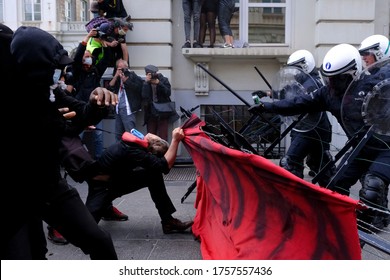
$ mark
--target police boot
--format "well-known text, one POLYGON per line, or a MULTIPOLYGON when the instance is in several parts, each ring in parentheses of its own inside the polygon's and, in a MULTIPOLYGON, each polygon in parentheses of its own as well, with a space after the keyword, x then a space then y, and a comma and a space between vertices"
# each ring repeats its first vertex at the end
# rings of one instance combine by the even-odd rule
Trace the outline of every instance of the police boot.
POLYGON ((358 213, 358 224, 361 230, 369 232, 377 232, 385 227, 388 223, 388 219, 382 211, 375 210, 375 208, 387 209, 387 192, 388 188, 382 179, 372 174, 367 173, 362 180, 362 187, 359 194, 361 201, 372 208, 359 212, 358 213))

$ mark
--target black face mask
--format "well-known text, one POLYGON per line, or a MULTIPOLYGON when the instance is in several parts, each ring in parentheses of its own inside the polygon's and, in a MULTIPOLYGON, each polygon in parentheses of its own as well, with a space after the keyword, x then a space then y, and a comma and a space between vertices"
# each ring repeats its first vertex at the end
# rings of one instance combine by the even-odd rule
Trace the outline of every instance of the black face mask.
POLYGON ((334 77, 329 77, 329 84, 330 88, 334 90, 335 95, 339 96, 344 94, 347 89, 347 88, 352 81, 353 79, 351 75, 349 74, 340 74, 342 75, 332 76, 334 77))

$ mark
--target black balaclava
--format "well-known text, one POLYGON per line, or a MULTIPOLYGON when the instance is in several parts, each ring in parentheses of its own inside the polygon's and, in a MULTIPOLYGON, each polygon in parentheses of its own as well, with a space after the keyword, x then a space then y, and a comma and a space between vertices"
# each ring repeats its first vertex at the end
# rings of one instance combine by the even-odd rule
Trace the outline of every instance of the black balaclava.
POLYGON ((72 59, 68 58, 68 53, 54 36, 43 30, 35 27, 31 27, 21 26, 15 32, 11 44, 11 52, 19 66, 30 80, 37 82, 39 81, 43 84, 49 85, 53 84, 53 75, 55 69, 63 69, 68 64, 72 63, 72 59))

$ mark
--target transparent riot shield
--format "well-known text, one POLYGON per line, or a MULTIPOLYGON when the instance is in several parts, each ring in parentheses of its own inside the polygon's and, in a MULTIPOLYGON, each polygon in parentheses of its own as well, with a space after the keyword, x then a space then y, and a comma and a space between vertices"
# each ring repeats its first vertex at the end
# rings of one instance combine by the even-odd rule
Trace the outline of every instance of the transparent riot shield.
POLYGON ((341 108, 341 117, 345 131, 349 137, 359 134, 364 134, 370 127, 374 133, 366 146, 376 149, 389 149, 390 137, 390 60, 386 60, 374 64, 364 70, 349 86, 343 98, 341 108))
MULTIPOLYGON (((290 66, 286 66, 281 69, 277 74, 273 88, 273 99, 293 99, 298 96, 307 94, 312 91, 319 88, 317 83, 313 77, 308 74, 304 72, 299 68, 290 66)), ((313 113, 307 114, 298 122, 296 124, 293 129, 294 130, 300 132, 307 132, 315 128, 318 124, 322 116, 322 111, 317 113, 313 113)), ((296 115, 294 116, 282 116, 282 118, 287 125, 290 125, 300 117, 296 115)))

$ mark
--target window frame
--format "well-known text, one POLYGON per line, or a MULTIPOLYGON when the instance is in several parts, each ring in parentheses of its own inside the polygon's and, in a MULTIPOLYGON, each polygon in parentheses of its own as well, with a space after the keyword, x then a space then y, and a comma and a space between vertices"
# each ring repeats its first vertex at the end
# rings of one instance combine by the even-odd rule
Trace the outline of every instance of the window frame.
POLYGON ((291 0, 285 0, 285 3, 278 3, 274 2, 270 3, 258 3, 250 2, 253 0, 240 0, 236 5, 239 9, 239 40, 244 42, 248 42, 251 47, 266 46, 272 45, 281 46, 285 46, 290 44, 291 40, 291 0), (284 28, 285 36, 285 41, 281 43, 254 43, 249 41, 249 8, 285 8, 285 30, 284 28))
POLYGON ((72 1, 70 0, 65 0, 64 3, 64 18, 65 22, 69 22, 72 21, 72 1))
POLYGON ((0 22, 4 22, 4 0, 0 0, 0 22))
POLYGON ((80 21, 88 21, 88 10, 89 10, 88 6, 88 2, 86 0, 82 0, 81 2, 80 0, 80 21))
POLYGON ((42 1, 40 0, 23 0, 23 17, 24 21, 42 21, 42 1), (27 13, 27 8, 28 6, 31 10, 31 12, 29 13, 27 13), (31 19, 27 19, 27 14, 31 14, 31 19), (39 12, 37 11, 36 6, 38 6, 39 4, 39 12), (36 17, 40 16, 39 17, 39 18, 36 17))

